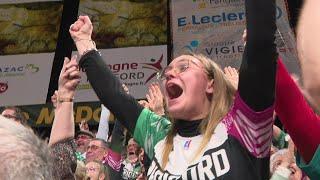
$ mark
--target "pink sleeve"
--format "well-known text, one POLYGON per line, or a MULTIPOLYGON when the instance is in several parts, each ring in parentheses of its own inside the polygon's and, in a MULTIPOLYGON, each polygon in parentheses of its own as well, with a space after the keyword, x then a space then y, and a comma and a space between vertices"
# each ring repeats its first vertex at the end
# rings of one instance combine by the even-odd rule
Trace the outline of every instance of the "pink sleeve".
POLYGON ((304 98, 300 90, 290 76, 281 60, 278 60, 278 68, 276 80, 276 98, 275 100, 276 104, 275 109, 278 116, 294 142, 299 152, 306 162, 309 162, 312 158, 317 148, 320 143, 320 120, 319 118, 310 107, 304 98))
POLYGON ((262 111, 258 112, 253 110, 243 101, 238 92, 235 97, 234 105, 231 110, 222 122, 226 125, 229 134, 235 138, 255 157, 259 158, 263 158, 269 156, 270 149, 271 145, 272 131, 273 119, 274 105, 262 111))

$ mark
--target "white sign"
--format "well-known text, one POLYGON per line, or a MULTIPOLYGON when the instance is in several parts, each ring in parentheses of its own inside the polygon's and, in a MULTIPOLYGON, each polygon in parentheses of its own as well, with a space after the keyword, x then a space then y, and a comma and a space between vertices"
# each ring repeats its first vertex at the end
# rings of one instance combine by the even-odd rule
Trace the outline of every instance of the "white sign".
MULTIPOLYGON (((148 89, 148 85, 152 82, 156 81, 156 75, 158 71, 159 71, 167 65, 167 48, 166 44, 161 46, 134 47, 126 48, 107 49, 99 50, 103 58, 107 65, 122 83, 126 84, 129 89, 131 95, 133 95, 136 99, 140 99, 145 98, 148 89)), ((82 77, 80 84, 78 86, 77 91, 75 97, 75 101, 78 102, 97 101, 98 99, 92 88, 87 80, 85 73, 82 73, 81 77, 82 77)))
MULTIPOLYGON (((187 52, 200 53, 205 55, 213 59, 223 67, 229 65, 238 68, 240 67, 242 56, 244 49, 244 43, 242 39, 242 35, 245 28, 246 19, 244 5, 245 0, 229 0, 225 1, 217 0, 176 0, 171 2, 172 10, 172 14, 171 18, 172 26, 173 51, 174 57, 176 57, 187 52)), ((276 11, 277 25, 278 29, 276 35, 276 42, 280 56, 293 72, 298 72, 297 57, 294 35, 289 25, 286 8, 284 0, 277 0, 277 7, 276 11)))
POLYGON ((30 54, 16 55, 0 56, 0 106, 13 105, 21 105, 40 104, 44 104, 46 101, 52 66, 54 55, 53 53, 44 53, 40 54, 30 54))

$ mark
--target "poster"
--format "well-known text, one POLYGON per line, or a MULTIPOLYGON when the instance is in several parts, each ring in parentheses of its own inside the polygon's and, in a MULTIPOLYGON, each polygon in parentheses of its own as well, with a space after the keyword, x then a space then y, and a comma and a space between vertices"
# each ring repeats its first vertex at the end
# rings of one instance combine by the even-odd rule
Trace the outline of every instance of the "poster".
MULTIPOLYGON (((187 52, 200 53, 211 58, 223 67, 230 65, 239 69, 241 62, 242 54, 244 50, 244 43, 242 39, 242 35, 245 28, 246 20, 244 6, 244 0, 173 0, 171 3, 172 12, 171 10, 172 35, 173 43, 173 56, 176 57, 187 52)), ((286 7, 284 0, 277 0, 276 14, 277 22, 276 42, 279 54, 291 72, 299 73, 297 61, 296 46, 295 38, 291 29, 290 29, 286 7)))
MULTIPOLYGON (((157 72, 158 72, 167 65, 167 48, 166 44, 161 46, 156 46, 134 47, 125 48, 105 49, 99 50, 103 58, 106 63, 108 68, 115 74, 118 79, 128 87, 131 95, 138 99, 144 99, 148 89, 148 85, 152 82, 157 81, 156 76, 157 72)), ((81 77, 81 81, 77 88, 75 97, 75 101, 79 102, 94 101, 99 101, 88 81, 86 76, 84 72, 82 72, 81 77)))
MULTIPOLYGON (((26 118, 28 124, 33 127, 49 127, 52 125, 54 118, 54 109, 51 103, 49 104, 41 104, 33 105, 19 106, 19 107, 23 113, 26 118)), ((83 120, 87 121, 89 125, 98 125, 100 118, 101 110, 101 106, 100 102, 86 102, 82 103, 75 103, 74 106, 74 118, 75 124, 78 124, 83 120)), ((114 122, 114 116, 111 114, 109 118, 109 122, 112 123, 114 122)), ((2 113, 3 108, 0 108, 0 109, 2 113)))

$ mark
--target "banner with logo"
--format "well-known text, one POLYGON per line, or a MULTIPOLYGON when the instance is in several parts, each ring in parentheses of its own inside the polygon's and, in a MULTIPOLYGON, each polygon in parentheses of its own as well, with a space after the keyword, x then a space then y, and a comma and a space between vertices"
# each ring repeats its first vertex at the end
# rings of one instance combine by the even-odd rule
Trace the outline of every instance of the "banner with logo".
POLYGON ((45 103, 47 94, 47 89, 49 84, 52 65, 52 61, 54 57, 54 53, 43 53, 39 54, 32 54, 16 55, 0 56, 1 60, 0 61, 0 106, 11 105, 17 105, 40 104, 45 103))
MULTIPOLYGON (((245 19, 244 0, 175 0, 170 2, 172 11, 171 13, 173 48, 173 55, 176 57, 187 52, 201 53, 215 60, 223 67, 228 65, 239 68, 241 63, 242 54, 244 50, 244 43, 242 39, 242 35, 245 28, 245 19)), ((290 71, 298 73, 298 69, 295 42, 295 38, 289 24, 286 6, 284 0, 277 0, 277 12, 276 16, 278 29, 276 35, 276 42, 280 56, 288 66, 290 71)))
POLYGON ((61 1, 27 0, 29 1, 1 1, 0 6, 0 106, 10 105, 44 104, 46 99, 54 55, 53 52, 55 51, 62 14, 63 5, 61 1))
MULTIPOLYGON (((53 122, 54 118, 54 109, 52 105, 53 104, 38 104, 40 105, 35 105, 19 106, 19 107, 22 111, 27 119, 27 121, 30 126, 37 127, 51 126, 53 122)), ((83 120, 87 121, 90 125, 96 125, 99 123, 101 111, 101 106, 100 102, 84 102, 82 103, 75 103, 74 106, 74 113, 75 123, 77 124, 81 122, 83 120)), ((109 118, 110 123, 114 123, 114 116, 111 114, 109 118)), ((2 113, 3 108, 0 108, 0 109, 2 113)))
MULTIPOLYGON (((152 82, 156 81, 156 75, 158 71, 159 71, 167 65, 167 48, 166 44, 161 46, 157 46, 135 47, 125 48, 107 49, 99 50, 103 58, 107 65, 112 71, 119 79, 122 83, 126 84, 129 89, 131 95, 133 95, 136 99, 140 99, 145 98, 148 89, 148 85, 152 82)), ((82 77, 81 81, 77 88, 75 99, 78 102, 97 101, 98 99, 88 81, 84 72, 81 76, 82 77)))
POLYGON ((137 1, 125 0, 80 0, 79 9, 79 14, 83 15, 87 15, 91 18, 94 28, 93 37, 99 49, 145 46, 162 45, 167 43, 167 0, 159 0, 155 1, 149 0, 141 0, 137 1))

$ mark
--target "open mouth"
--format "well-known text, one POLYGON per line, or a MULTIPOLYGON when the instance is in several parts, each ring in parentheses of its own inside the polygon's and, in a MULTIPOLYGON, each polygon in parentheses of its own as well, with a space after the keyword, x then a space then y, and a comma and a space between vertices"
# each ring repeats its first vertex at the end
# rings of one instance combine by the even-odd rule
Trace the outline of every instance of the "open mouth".
POLYGON ((135 153, 131 151, 127 154, 131 155, 135 155, 135 153))
POLYGON ((183 90, 179 85, 172 83, 168 83, 166 87, 166 89, 169 99, 175 99, 181 96, 183 92, 183 90))

